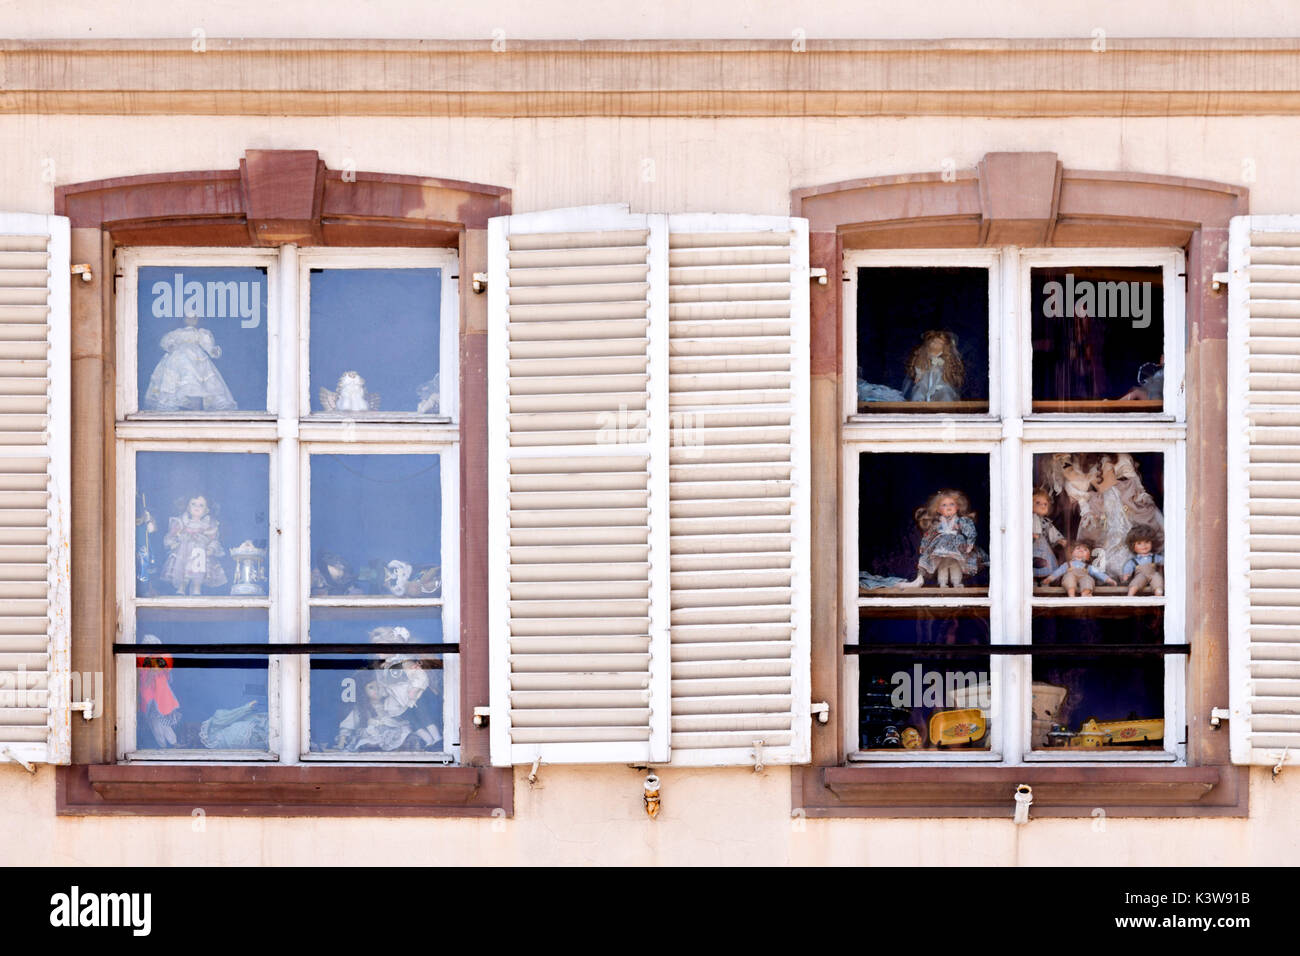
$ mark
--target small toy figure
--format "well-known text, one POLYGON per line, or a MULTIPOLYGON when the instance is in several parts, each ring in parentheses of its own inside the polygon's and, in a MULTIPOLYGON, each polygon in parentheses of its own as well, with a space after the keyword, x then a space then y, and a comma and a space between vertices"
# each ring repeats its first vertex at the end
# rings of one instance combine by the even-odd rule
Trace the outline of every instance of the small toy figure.
POLYGON ((169 530, 163 542, 170 552, 163 571, 163 577, 175 587, 178 594, 184 594, 199 595, 203 586, 220 587, 227 583, 226 571, 215 558, 226 554, 219 541, 219 524, 210 516, 207 499, 201 495, 189 499, 185 514, 170 518, 169 530))
POLYGON ((395 559, 387 563, 385 570, 384 586, 392 595, 400 597, 437 597, 441 591, 440 567, 434 566, 415 570, 410 563, 395 559))
MULTIPOLYGON (((170 686, 170 674, 173 667, 172 657, 165 655, 137 656, 138 682, 138 705, 143 724, 148 727, 158 748, 175 747, 178 741, 175 729, 181 718, 180 705, 170 686)), ((155 634, 145 634, 139 642, 143 645, 155 645, 163 643, 155 634)))
POLYGON ((965 380, 964 364, 958 351, 955 335, 947 331, 933 330, 924 333, 921 343, 910 354, 906 367, 905 399, 914 402, 944 402, 961 400, 960 392, 965 380))
POLYGON ((1118 583, 1102 569, 1088 564, 1089 558, 1099 553, 1104 554, 1100 549, 1094 550, 1090 542, 1080 540, 1076 540, 1066 549, 1070 559, 1044 578, 1043 584, 1051 584, 1060 579, 1061 585, 1066 588, 1069 597, 1076 597, 1076 591, 1087 597, 1093 596, 1093 579, 1104 584, 1113 585, 1118 583))
POLYGON ((380 407, 380 398, 378 394, 365 391, 365 380, 355 371, 345 371, 339 379, 336 391, 330 391, 322 386, 319 390, 319 399, 323 410, 329 412, 356 412, 377 411, 380 407))
POLYGON ((916 510, 915 519, 923 534, 919 550, 917 577, 905 587, 920 587, 928 575, 936 575, 939 587, 961 587, 964 575, 974 574, 988 562, 987 555, 976 546, 977 533, 974 513, 970 510, 968 497, 960 491, 945 488, 932 496, 926 505, 916 510))
POLYGON ((159 342, 166 354, 159 360, 151 376, 144 398, 144 409, 155 411, 171 411, 188 410, 221 411, 234 410, 238 407, 232 394, 212 360, 220 358, 222 351, 216 344, 211 331, 198 326, 198 315, 192 312, 184 318, 185 326, 167 333, 159 342))
POLYGON ((1051 508, 1051 497, 1049 491, 1040 488, 1033 493, 1031 522, 1033 575, 1036 581, 1041 579, 1052 573, 1057 567, 1055 546, 1064 542, 1065 538, 1048 518, 1051 508))
POLYGON ((1157 597, 1163 595, 1163 577, 1161 571, 1164 560, 1158 549, 1162 544, 1160 532, 1150 525, 1140 524, 1132 526, 1126 540, 1127 547, 1134 554, 1123 566, 1121 578, 1122 582, 1129 585, 1128 596, 1134 596, 1148 586, 1157 597))
POLYGON ((151 580, 156 570, 156 564, 151 537, 157 530, 156 521, 147 507, 145 495, 139 494, 139 508, 136 521, 136 576, 137 584, 145 589, 148 594, 153 595, 151 580))

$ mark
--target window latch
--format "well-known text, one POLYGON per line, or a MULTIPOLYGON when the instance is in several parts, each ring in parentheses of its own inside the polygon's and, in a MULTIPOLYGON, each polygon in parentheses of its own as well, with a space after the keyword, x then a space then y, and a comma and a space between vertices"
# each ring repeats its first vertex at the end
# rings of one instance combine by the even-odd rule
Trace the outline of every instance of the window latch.
POLYGON ((34 766, 14 753, 7 747, 0 747, 0 756, 20 765, 31 774, 35 774, 36 770, 34 766))

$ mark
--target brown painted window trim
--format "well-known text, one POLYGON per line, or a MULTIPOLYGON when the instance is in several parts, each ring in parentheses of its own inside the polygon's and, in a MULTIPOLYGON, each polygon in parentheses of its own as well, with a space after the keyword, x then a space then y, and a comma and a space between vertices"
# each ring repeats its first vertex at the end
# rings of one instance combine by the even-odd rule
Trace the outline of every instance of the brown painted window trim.
POLYGON ((1248 212, 1248 190, 1234 185, 1175 177, 1066 169, 1053 153, 988 153, 974 169, 864 179, 794 190, 791 213, 810 220, 810 265, 840 277, 845 249, 973 248, 991 246, 1181 248, 1187 255, 1187 463, 1196 480, 1189 480, 1187 547, 1197 558, 1199 587, 1187 594, 1186 623, 1192 647, 1187 671, 1187 765, 961 767, 846 765, 841 721, 853 719, 840 701, 841 539, 840 488, 842 356, 842 282, 811 286, 813 551, 812 700, 829 702, 834 720, 813 726, 813 766, 792 768, 793 812, 811 817, 1011 817, 1013 789, 1021 782, 1034 786, 1033 815, 1088 816, 1098 807, 1111 816, 1247 816, 1249 770, 1231 765, 1227 734, 1209 728, 1210 709, 1228 699, 1226 539, 1220 518, 1226 511, 1225 410, 1215 397, 1226 374, 1227 296, 1211 291, 1212 273, 1226 271, 1229 219, 1248 212))
POLYGON ((189 814, 195 806, 217 815, 268 816, 478 816, 513 812, 513 770, 489 767, 489 731, 472 723, 472 710, 488 698, 486 498, 486 296, 473 294, 470 281, 460 281, 461 675, 461 766, 162 765, 116 764, 113 638, 116 632, 115 371, 114 251, 119 245, 271 247, 293 242, 305 246, 446 247, 458 249, 463 277, 486 268, 486 220, 510 212, 509 189, 435 178, 330 170, 312 150, 248 150, 237 169, 136 176, 61 186, 56 191, 56 212, 71 218, 73 261, 92 263, 93 282, 73 282, 72 297, 72 592, 73 670, 104 675, 105 693, 95 721, 73 721, 73 766, 56 768, 58 814, 189 814))

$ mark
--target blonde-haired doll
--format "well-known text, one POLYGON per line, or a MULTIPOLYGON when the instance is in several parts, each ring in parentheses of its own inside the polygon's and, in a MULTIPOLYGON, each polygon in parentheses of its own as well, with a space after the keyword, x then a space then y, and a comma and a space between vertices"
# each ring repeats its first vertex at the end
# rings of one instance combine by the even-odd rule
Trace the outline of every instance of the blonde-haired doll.
POLYGON ((944 402, 961 400, 960 391, 965 381, 964 364, 958 351, 955 336, 946 330, 930 330, 923 334, 921 343, 912 351, 907 361, 904 394, 906 400, 916 402, 944 402))
POLYGON ((975 521, 976 515, 971 511, 968 498, 962 491, 944 488, 929 498, 926 504, 915 512, 915 519, 923 534, 919 549, 917 578, 907 586, 920 587, 928 575, 936 576, 939 587, 961 587, 964 576, 976 574, 988 561, 987 554, 976 545, 977 533, 975 521))

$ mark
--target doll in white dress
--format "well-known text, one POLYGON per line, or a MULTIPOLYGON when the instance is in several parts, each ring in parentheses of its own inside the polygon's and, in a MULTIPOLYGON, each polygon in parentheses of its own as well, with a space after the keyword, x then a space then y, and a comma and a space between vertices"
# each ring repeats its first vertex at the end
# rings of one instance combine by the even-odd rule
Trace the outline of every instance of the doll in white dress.
POLYGON ((222 351, 216 344, 211 331, 198 325, 199 318, 192 314, 186 316, 183 327, 170 331, 161 339, 160 344, 165 353, 154 369, 144 398, 144 409, 152 411, 226 411, 238 408, 234 398, 213 360, 220 358, 222 351))
POLYGON ((965 369, 953 334, 947 331, 931 330, 923 334, 921 343, 912 351, 907 362, 904 392, 905 400, 915 402, 955 402, 961 399, 960 393, 965 381, 965 369))

